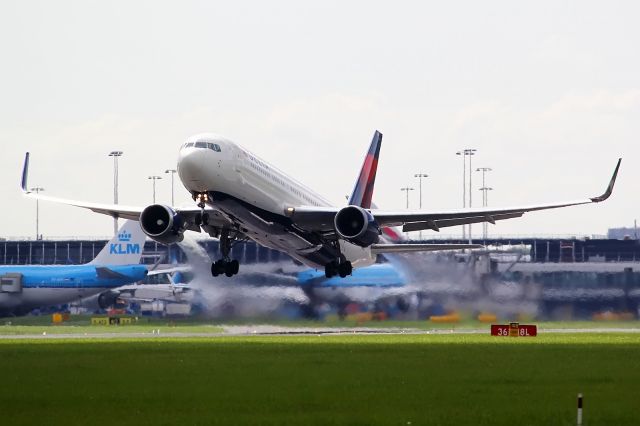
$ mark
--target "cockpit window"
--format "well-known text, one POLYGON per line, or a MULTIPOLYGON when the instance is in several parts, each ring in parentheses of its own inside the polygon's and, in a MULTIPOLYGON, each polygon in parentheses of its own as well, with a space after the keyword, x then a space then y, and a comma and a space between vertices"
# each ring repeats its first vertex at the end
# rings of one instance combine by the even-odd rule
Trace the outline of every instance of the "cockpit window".
POLYGON ((185 148, 188 147, 203 148, 210 149, 216 152, 221 152, 221 146, 215 143, 205 142, 196 142, 194 143, 186 143, 184 146, 185 148))

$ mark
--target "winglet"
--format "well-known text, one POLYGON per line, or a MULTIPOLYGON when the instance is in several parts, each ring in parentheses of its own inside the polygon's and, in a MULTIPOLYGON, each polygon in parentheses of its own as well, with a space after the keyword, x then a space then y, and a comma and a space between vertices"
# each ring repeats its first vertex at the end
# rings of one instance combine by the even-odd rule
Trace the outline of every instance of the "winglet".
POLYGON ((28 151, 25 156, 25 157, 22 174, 21 187, 23 192, 28 193, 29 193, 28 186, 28 177, 29 161, 30 155, 28 151))
POLYGON ((371 203, 375 181, 382 138, 382 133, 376 130, 372 139, 371 144, 367 153, 358 178, 351 196, 348 201, 349 205, 356 205, 367 209, 371 208, 371 203))
POLYGON ((612 193, 621 163, 622 158, 619 158, 618 161, 617 165, 615 169, 612 177, 606 190, 602 195, 595 197, 591 198, 592 203, 593 202, 600 202, 604 201, 610 197, 612 193))

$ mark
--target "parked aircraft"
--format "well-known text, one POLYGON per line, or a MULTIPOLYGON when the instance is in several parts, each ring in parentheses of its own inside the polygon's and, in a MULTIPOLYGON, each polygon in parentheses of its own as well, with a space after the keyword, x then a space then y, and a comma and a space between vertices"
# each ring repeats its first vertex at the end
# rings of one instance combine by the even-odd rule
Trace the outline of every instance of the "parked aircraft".
POLYGON ((376 130, 347 207, 335 207, 324 198, 234 142, 211 133, 192 136, 181 146, 178 161, 179 177, 197 205, 180 209, 156 203, 147 207, 133 207, 60 199, 28 191, 27 179, 29 156, 27 152, 22 177, 22 189, 29 197, 73 205, 111 216, 139 220, 145 233, 156 241, 167 244, 182 241, 185 230, 206 231, 211 237, 220 238, 222 257, 211 265, 212 276, 238 274, 239 262, 229 258, 234 241, 250 239, 264 246, 285 252, 295 259, 315 269, 323 269, 327 278, 350 275, 353 268, 373 265, 378 253, 390 253, 475 248, 481 247, 473 244, 385 244, 380 242, 381 228, 391 226, 402 226, 404 232, 430 229, 438 232, 441 228, 473 223, 490 222, 520 217, 526 212, 600 202, 605 200, 611 195, 620 164, 620 159, 606 190, 602 195, 576 201, 507 208, 475 208, 438 211, 389 211, 370 208, 382 138, 382 134, 376 130))
POLYGON ((144 279, 147 274, 147 266, 139 264, 146 236, 136 221, 127 220, 121 227, 117 234, 109 241, 92 262, 82 265, 48 265, 0 266, 0 314, 24 314, 35 308, 61 304, 80 299, 144 279))

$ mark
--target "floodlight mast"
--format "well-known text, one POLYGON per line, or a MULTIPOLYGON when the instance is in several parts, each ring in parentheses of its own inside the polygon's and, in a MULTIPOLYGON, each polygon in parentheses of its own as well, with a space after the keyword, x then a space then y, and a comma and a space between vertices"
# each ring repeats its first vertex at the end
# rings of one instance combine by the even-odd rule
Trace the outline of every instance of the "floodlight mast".
MULTIPOLYGON (((123 155, 123 151, 114 150, 109 153, 108 156, 113 157, 114 161, 113 171, 114 187, 114 204, 118 205, 118 179, 119 175, 118 166, 118 158, 123 155)), ((118 217, 114 217, 114 235, 116 235, 118 231, 118 217)))
POLYGON ((162 177, 161 176, 153 175, 152 176, 148 176, 148 180, 149 179, 153 181, 153 204, 157 203, 156 202, 156 181, 162 179, 162 177))
MULTIPOLYGON (((414 177, 418 178, 419 182, 419 209, 422 210, 422 178, 427 178, 429 174, 423 173, 417 173, 413 175, 415 176, 414 177)), ((422 239, 422 230, 420 230, 419 237, 421 241, 422 239)))
MULTIPOLYGON (((40 199, 36 198, 36 240, 41 240, 42 238, 39 231, 39 200, 40 199)), ((35 187, 30 188, 30 192, 34 192, 37 194, 45 190, 43 187, 37 186, 35 187)))
POLYGON ((178 170, 172 169, 168 169, 163 173, 167 174, 171 174, 171 203, 172 207, 175 207, 174 194, 174 176, 177 171, 178 170))
MULTIPOLYGON (((476 172, 482 172, 482 186, 479 190, 483 192, 483 202, 482 206, 487 208, 488 204, 488 191, 492 190, 492 188, 487 188, 485 181, 485 177, 486 173, 492 171, 492 169, 488 167, 480 167, 476 169, 476 172)), ((483 240, 484 238, 486 241, 488 229, 488 225, 485 221, 483 224, 483 240)))
MULTIPOLYGON (((477 149, 471 148, 466 148, 462 150, 457 152, 456 151, 456 155, 462 156, 463 160, 463 208, 466 208, 466 157, 469 156, 469 207, 472 207, 472 197, 471 193, 472 187, 472 177, 471 173, 472 167, 472 156, 476 154, 477 149)), ((465 240, 466 238, 466 226, 462 225, 463 232, 462 235, 462 239, 465 240)), ((469 224, 469 240, 471 243, 472 237, 471 224, 469 224)))

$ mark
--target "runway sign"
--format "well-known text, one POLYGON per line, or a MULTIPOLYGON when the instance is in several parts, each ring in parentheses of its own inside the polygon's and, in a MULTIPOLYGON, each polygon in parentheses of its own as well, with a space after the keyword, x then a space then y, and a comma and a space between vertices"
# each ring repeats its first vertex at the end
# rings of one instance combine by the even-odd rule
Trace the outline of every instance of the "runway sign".
POLYGON ((505 325, 501 325, 491 324, 491 335, 494 336, 527 337, 533 337, 537 336, 537 325, 522 325, 516 322, 505 325))
POLYGON ((133 322, 131 317, 91 317, 91 325, 119 325, 132 324, 133 322))

